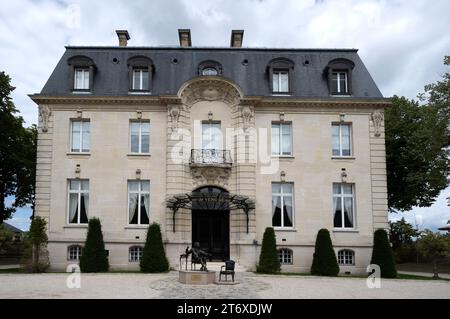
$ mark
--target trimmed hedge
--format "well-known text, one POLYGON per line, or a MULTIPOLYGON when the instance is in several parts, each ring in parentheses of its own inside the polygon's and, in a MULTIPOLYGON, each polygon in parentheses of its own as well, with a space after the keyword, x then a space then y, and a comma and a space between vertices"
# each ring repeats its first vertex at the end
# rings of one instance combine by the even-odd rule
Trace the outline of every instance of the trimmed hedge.
POLYGON ((387 232, 383 229, 379 229, 374 232, 374 242, 371 261, 370 263, 378 265, 380 268, 382 278, 397 278, 397 273, 393 255, 387 232))
POLYGON ((259 261, 257 268, 257 273, 276 273, 280 272, 281 267, 276 246, 276 241, 274 229, 271 227, 267 227, 264 233, 259 261))
POLYGON ((153 222, 149 227, 147 233, 146 242, 144 247, 143 254, 140 261, 140 270, 145 273, 152 273, 165 272, 169 270, 169 263, 166 256, 162 240, 161 232, 159 224, 153 222))
POLYGON ((311 274, 321 276, 337 276, 339 272, 339 267, 334 250, 332 244, 329 231, 326 229, 320 229, 316 238, 315 247, 315 251, 313 257, 313 262, 311 268, 311 274))
POLYGON ((82 249, 80 260, 80 268, 81 272, 105 272, 109 270, 109 264, 102 233, 100 220, 97 218, 91 218, 89 221, 88 228, 87 237, 83 248, 82 249))

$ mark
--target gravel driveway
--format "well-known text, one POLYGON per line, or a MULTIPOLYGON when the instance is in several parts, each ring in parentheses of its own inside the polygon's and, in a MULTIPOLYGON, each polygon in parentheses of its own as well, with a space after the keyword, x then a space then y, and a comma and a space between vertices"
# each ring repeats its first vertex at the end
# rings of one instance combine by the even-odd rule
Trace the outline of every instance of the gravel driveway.
POLYGON ((199 286, 185 285, 178 283, 178 272, 171 272, 167 274, 118 273, 98 274, 81 274, 81 288, 67 288, 66 281, 69 274, 58 273, 48 274, 0 274, 0 299, 9 298, 190 298, 230 298, 234 299, 245 298, 353 298, 450 298, 450 281, 412 280, 382 280, 380 289, 371 289, 367 288, 365 279, 353 278, 333 278, 306 276, 280 276, 258 275, 251 273, 239 273, 237 279, 238 285, 217 285, 199 286))

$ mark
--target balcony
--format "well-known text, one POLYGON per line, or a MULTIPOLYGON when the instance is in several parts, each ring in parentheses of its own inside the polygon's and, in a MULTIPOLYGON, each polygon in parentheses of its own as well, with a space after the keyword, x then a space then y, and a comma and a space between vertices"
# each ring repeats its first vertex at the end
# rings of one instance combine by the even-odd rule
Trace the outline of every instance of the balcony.
POLYGON ((192 149, 191 151, 190 166, 204 166, 223 167, 228 168, 226 167, 231 167, 232 163, 231 154, 229 150, 209 149, 192 149))

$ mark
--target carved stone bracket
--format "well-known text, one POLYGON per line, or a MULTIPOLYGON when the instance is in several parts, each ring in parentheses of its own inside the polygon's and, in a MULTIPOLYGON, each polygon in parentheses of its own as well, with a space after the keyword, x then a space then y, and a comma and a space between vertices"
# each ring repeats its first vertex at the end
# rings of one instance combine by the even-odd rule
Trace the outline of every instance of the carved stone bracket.
POLYGON ((374 134, 377 138, 378 137, 381 135, 381 127, 384 117, 382 112, 378 111, 374 111, 371 115, 374 127, 374 134))
POLYGON ((181 90, 180 96, 183 104, 188 111, 194 103, 201 101, 222 101, 230 106, 233 111, 237 111, 237 107, 239 104, 241 96, 238 90, 230 83, 220 78, 212 77, 199 77, 185 86, 181 90))
POLYGON ((42 124, 42 132, 44 132, 44 133, 48 131, 48 123, 51 112, 50 108, 46 105, 41 105, 39 108, 39 114, 41 118, 42 124))
POLYGON ((254 116, 254 112, 252 108, 253 107, 247 106, 249 105, 245 105, 241 107, 241 113, 243 120, 243 125, 244 129, 248 129, 251 125, 251 121, 254 116))
POLYGON ((225 186, 228 185, 229 178, 231 174, 231 168, 216 167, 206 166, 204 167, 191 167, 191 173, 193 180, 194 186, 209 185, 225 186))
POLYGON ((172 128, 171 126, 173 132, 175 130, 178 128, 178 124, 179 118, 181 111, 181 109, 179 105, 169 105, 168 110, 170 118, 171 116, 172 128))

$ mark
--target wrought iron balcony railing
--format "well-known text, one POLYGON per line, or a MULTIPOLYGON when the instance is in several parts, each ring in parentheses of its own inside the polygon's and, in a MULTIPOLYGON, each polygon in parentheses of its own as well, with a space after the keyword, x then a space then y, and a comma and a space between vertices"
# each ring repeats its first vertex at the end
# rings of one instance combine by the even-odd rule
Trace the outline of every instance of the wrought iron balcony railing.
POLYGON ((231 165, 232 163, 231 154, 229 150, 209 149, 192 149, 191 154, 190 163, 193 164, 219 165, 231 165))

